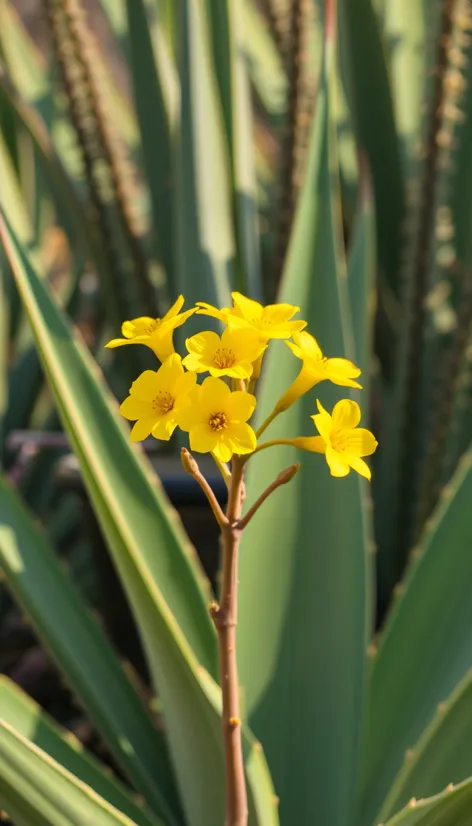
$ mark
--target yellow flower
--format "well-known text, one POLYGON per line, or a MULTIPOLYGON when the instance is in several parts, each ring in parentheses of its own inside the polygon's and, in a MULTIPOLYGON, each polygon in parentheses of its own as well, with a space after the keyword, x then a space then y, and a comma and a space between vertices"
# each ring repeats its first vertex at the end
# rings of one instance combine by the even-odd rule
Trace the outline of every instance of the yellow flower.
POLYGON ((217 318, 232 328, 252 329, 256 331, 265 344, 270 339, 283 339, 290 338, 294 333, 306 327, 306 322, 301 320, 295 321, 289 319, 301 308, 288 304, 276 304, 264 306, 255 301, 244 296, 238 292, 233 292, 232 295, 234 307, 230 308, 224 308, 220 310, 204 302, 197 302, 198 309, 197 313, 217 318))
POLYGON ((174 353, 165 361, 157 371, 148 370, 143 372, 131 386, 129 395, 120 406, 120 412, 127 420, 137 420, 131 431, 131 441, 140 441, 152 434, 156 439, 169 440, 177 425, 177 417, 182 407, 196 384, 196 374, 191 372, 185 372, 181 362, 181 356, 174 353))
POLYGON ((107 343, 106 348, 114 348, 130 344, 143 344, 151 348, 159 360, 163 362, 174 352, 173 337, 173 330, 180 326, 195 312, 196 308, 180 313, 185 300, 181 294, 167 313, 161 318, 140 317, 129 321, 125 321, 122 326, 122 334, 124 338, 113 339, 107 343))
POLYGON ((343 358, 325 358, 315 338, 307 332, 294 333, 294 343, 286 342, 294 354, 303 361, 303 366, 298 376, 284 395, 277 403, 275 410, 280 413, 285 410, 301 396, 322 380, 329 380, 337 385, 348 386, 361 389, 361 385, 354 380, 362 372, 350 361, 343 358))
POLYGON ((234 454, 244 454, 252 452, 256 446, 256 437, 254 431, 247 423, 256 406, 256 400, 254 396, 244 391, 231 392, 228 386, 222 379, 207 377, 201 386, 197 386, 191 394, 186 405, 179 411, 178 424, 183 430, 189 432, 190 448, 199 453, 213 452, 216 458, 222 462, 228 462, 234 454))
POLYGON ((213 377, 228 376, 238 379, 248 379, 253 371, 253 363, 262 353, 267 348, 256 332, 249 329, 232 329, 226 328, 220 337, 217 333, 208 331, 193 336, 185 341, 189 355, 184 358, 183 364, 187 369, 196 371, 198 373, 209 371, 213 377))
POLYGON ((374 436, 369 430, 357 427, 360 421, 361 413, 359 405, 353 401, 345 399, 338 402, 334 407, 331 416, 322 406, 317 399, 319 413, 311 416, 321 436, 309 437, 300 437, 293 440, 294 444, 303 449, 319 453, 324 452, 332 475, 338 477, 347 476, 352 468, 367 479, 371 479, 371 472, 368 466, 361 457, 368 456, 374 453, 378 444, 374 436))

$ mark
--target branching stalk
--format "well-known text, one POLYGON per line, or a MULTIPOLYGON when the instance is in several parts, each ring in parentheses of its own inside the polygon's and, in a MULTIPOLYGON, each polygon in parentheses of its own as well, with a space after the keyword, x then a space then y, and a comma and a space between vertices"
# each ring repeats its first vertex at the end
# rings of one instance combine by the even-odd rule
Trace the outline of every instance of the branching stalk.
POLYGON ((241 731, 241 723, 236 646, 236 636, 238 601, 238 561, 240 541, 242 532, 271 493, 292 479, 301 466, 297 463, 283 470, 259 497, 245 515, 241 516, 245 493, 244 478, 245 456, 233 455, 232 470, 229 482, 227 510, 224 514, 209 484, 200 471, 197 463, 189 451, 183 447, 181 454, 183 467, 199 484, 206 496, 221 530, 223 554, 222 579, 220 602, 211 601, 209 609, 218 637, 220 683, 222 694, 222 727, 225 759, 226 781, 226 809, 224 826, 248 826, 248 808, 241 731))
POLYGON ((226 807, 225 826, 246 826, 248 815, 247 799, 242 748, 238 674, 236 652, 237 603, 238 579, 238 559, 241 530, 237 524, 241 513, 243 494, 243 463, 234 456, 232 473, 226 517, 227 523, 222 528, 223 562, 221 595, 219 607, 215 602, 209 607, 218 636, 220 679, 223 701, 222 724, 226 770, 226 807))

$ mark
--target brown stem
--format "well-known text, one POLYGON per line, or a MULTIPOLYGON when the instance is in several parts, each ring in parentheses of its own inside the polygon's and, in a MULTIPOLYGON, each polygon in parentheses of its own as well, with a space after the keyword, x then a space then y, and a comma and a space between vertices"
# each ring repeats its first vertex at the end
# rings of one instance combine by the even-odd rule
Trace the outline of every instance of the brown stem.
POLYGON ((239 699, 239 686, 236 653, 237 600, 238 576, 238 555, 241 531, 238 525, 242 507, 244 465, 236 455, 233 459, 232 475, 229 493, 226 524, 222 525, 223 563, 222 581, 220 605, 214 603, 209 607, 218 636, 220 677, 223 702, 222 725, 225 756, 226 780, 226 805, 225 826, 247 826, 248 810, 241 736, 241 725, 239 699))
POLYGON ((280 472, 275 480, 269 485, 252 506, 245 515, 244 517, 240 518, 237 524, 240 531, 244 529, 267 498, 279 487, 289 482, 299 470, 301 464, 297 463, 280 472))
POLYGON ((218 523, 222 529, 228 524, 228 520, 221 508, 213 490, 210 485, 201 472, 195 459, 186 448, 181 448, 181 459, 184 469, 197 481, 205 495, 212 509, 214 515, 218 523))

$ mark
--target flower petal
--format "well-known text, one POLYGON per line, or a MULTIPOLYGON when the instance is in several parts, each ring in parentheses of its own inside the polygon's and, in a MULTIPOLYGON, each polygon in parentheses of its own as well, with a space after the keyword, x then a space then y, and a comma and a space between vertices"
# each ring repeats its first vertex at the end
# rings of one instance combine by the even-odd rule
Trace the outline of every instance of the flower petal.
POLYGON ((209 409, 215 412, 219 409, 223 409, 228 403, 231 392, 226 382, 219 378, 207 377, 201 386, 202 393, 201 398, 201 405, 205 410, 209 409))
POLYGON ((332 475, 338 477, 343 477, 349 474, 350 470, 350 466, 345 457, 336 451, 328 444, 326 448, 326 459, 332 475))
POLYGON ((174 389, 176 399, 186 396, 194 390, 196 386, 197 377, 195 372, 186 371, 177 380, 174 389))
POLYGON ((229 410, 231 421, 242 422, 246 422, 252 415, 256 406, 256 397, 248 392, 242 391, 234 391, 231 395, 229 402, 229 410))
POLYGON ((227 324, 227 319, 228 315, 231 311, 230 308, 223 308, 220 310, 205 302, 197 302, 197 314, 201 314, 209 316, 217 319, 227 324))
POLYGON ((228 327, 223 332, 220 345, 223 349, 232 350, 235 355, 238 362, 244 361, 252 363, 260 356, 267 346, 256 330, 250 329, 234 328, 228 327))
POLYGON ((378 443, 373 434, 368 430, 364 428, 355 428, 357 429, 347 432, 344 436, 344 442, 346 454, 360 457, 370 455, 374 453, 378 445, 378 443))
POLYGON ((199 373, 208 372, 209 369, 207 365, 200 355, 194 353, 190 353, 184 357, 182 364, 189 371, 195 371, 195 373, 199 373))
POLYGON ((156 319, 149 317, 139 317, 123 323, 121 328, 122 334, 125 338, 129 339, 138 335, 149 335, 149 329, 153 330, 156 326, 157 322, 156 319))
POLYGON ((290 320, 295 313, 300 311, 300 307, 289 304, 279 303, 265 306, 263 310, 263 317, 264 321, 273 323, 278 325, 290 320))
POLYGON ((132 442, 141 441, 145 439, 150 435, 153 428, 156 422, 155 416, 149 417, 140 419, 136 422, 131 431, 130 438, 132 442))
POLYGON ((149 402, 143 401, 132 396, 128 396, 120 406, 119 410, 121 415, 128 420, 136 420, 150 415, 152 408, 149 402))
POLYGON ((322 436, 316 436, 312 437, 296 437, 290 441, 297 448, 312 452, 319 453, 325 453, 326 449, 326 443, 322 436))
POLYGON ((219 441, 213 451, 213 453, 219 461, 225 463, 229 462, 233 454, 233 450, 230 443, 226 441, 226 437, 220 437, 219 441))
POLYGON ((161 440, 168 441, 172 435, 177 425, 174 414, 167 414, 162 416, 156 421, 152 430, 152 436, 157 439, 161 440))
POLYGON ((361 370, 349 360, 340 358, 331 358, 326 360, 324 367, 326 378, 340 386, 348 386, 362 389, 362 386, 357 382, 352 380, 361 375, 361 370))
POLYGON ((348 399, 344 399, 338 402, 337 402, 333 409, 332 414, 333 427, 337 430, 350 430, 357 427, 361 418, 361 411, 359 405, 354 401, 348 399))
POLYGON ((312 335, 305 331, 300 332, 295 332, 293 336, 293 340, 303 353, 305 357, 318 361, 323 359, 323 353, 316 339, 312 335))
MULTIPOLYGON (((239 454, 244 454, 253 452, 258 444, 254 430, 247 424, 240 422, 236 423, 231 423, 226 430, 224 436, 229 442, 232 452, 239 454)), ((220 461, 228 461, 223 459, 220 461)))
POLYGON ((204 331, 186 339, 185 345, 189 353, 201 355, 208 354, 211 358, 214 353, 221 345, 220 335, 212 331, 204 331))
POLYGON ((160 388, 160 382, 157 371, 145 370, 132 384, 130 390, 130 395, 142 401, 152 401, 155 397, 160 388))
POLYGON ((366 463, 362 458, 349 456, 348 459, 350 467, 362 476, 370 480, 371 478, 371 473, 370 469, 366 463))
POLYGON ((200 404, 201 396, 201 386, 196 386, 194 390, 187 396, 182 399, 178 399, 174 409, 175 416, 178 426, 184 431, 189 431, 198 423, 202 423, 206 419, 202 413, 200 404))
POLYGON ((319 400, 317 400, 317 405, 319 412, 311 417, 313 420, 318 431, 327 444, 329 445, 332 431, 332 419, 330 414, 324 409, 319 400))
POLYGON ((180 311, 184 303, 184 299, 183 295, 179 295, 175 302, 163 317, 161 322, 164 322, 176 316, 180 311))
POLYGON ((137 336, 131 339, 121 338, 123 339, 113 339, 108 342, 105 346, 106 348, 111 349, 130 344, 144 344, 150 347, 150 335, 145 335, 143 336, 137 336))
POLYGON ((189 437, 191 450, 202 453, 206 453, 216 449, 218 438, 217 434, 206 424, 196 424, 190 430, 189 437))
POLYGON ((243 317, 248 321, 255 321, 261 317, 264 309, 262 305, 255 301, 246 297, 238 292, 232 292, 231 295, 235 306, 240 312, 243 317))
POLYGON ((227 376, 232 378, 245 380, 251 377, 253 369, 253 365, 250 361, 242 362, 234 364, 233 366, 224 368, 223 369, 212 367, 209 368, 210 376, 219 377, 227 376))
POLYGON ((173 353, 164 361, 157 372, 158 386, 159 390, 165 390, 172 392, 177 382, 184 374, 184 370, 181 358, 179 354, 173 353))
POLYGON ((318 383, 326 379, 321 370, 317 371, 308 366, 304 361, 302 367, 298 376, 286 392, 277 403, 275 408, 278 412, 282 412, 292 405, 296 400, 310 390, 318 383))

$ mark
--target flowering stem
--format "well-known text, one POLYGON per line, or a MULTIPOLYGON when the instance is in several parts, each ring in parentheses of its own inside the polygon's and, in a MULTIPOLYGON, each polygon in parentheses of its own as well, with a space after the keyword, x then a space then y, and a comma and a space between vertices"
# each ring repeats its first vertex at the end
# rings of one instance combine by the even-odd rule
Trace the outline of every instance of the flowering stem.
POLYGON ((241 531, 244 529, 264 502, 272 492, 282 485, 286 484, 290 481, 300 468, 300 464, 297 463, 280 472, 276 479, 272 482, 260 496, 244 516, 239 519, 238 526, 241 531))
POLYGON ((181 458, 184 469, 197 481, 204 493, 211 507, 215 517, 222 530, 228 524, 228 520, 223 512, 211 487, 200 471, 197 462, 186 448, 182 448, 181 453, 181 458))
POLYGON ((256 437, 259 438, 262 434, 276 417, 280 411, 275 408, 262 424, 256 432, 256 437))
POLYGON ((231 473, 228 468, 228 467, 225 463, 220 461, 213 452, 211 454, 217 466, 220 471, 226 485, 229 488, 231 480, 231 473))
POLYGON ((264 442, 256 447, 253 453, 249 454, 246 460, 260 451, 272 446, 281 445, 287 445, 294 446, 294 439, 274 439, 276 440, 271 440, 264 442))
POLYGON ((226 519, 226 523, 222 525, 223 563, 221 595, 220 606, 213 602, 209 608, 218 635, 220 678, 223 702, 222 723, 225 757, 226 779, 226 805, 225 826, 247 826, 248 810, 241 736, 241 726, 239 702, 239 685, 236 654, 237 598, 238 574, 238 556, 241 531, 239 524, 242 505, 244 465, 238 456, 234 456, 226 519))

